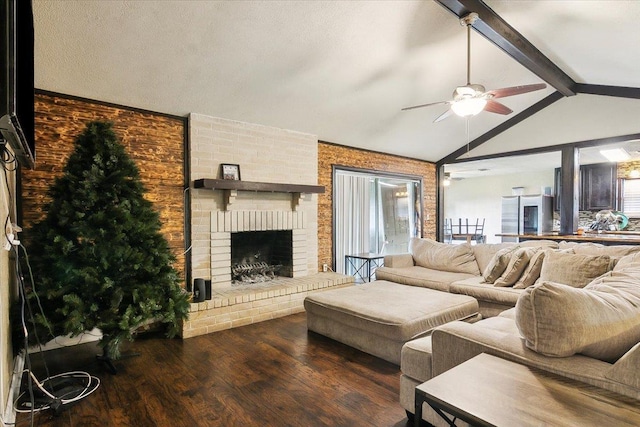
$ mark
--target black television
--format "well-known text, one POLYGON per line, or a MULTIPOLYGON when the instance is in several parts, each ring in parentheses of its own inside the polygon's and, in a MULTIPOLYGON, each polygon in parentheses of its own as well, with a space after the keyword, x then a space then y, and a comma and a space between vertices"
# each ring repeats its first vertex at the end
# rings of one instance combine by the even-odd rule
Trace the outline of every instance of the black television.
POLYGON ((35 167, 34 100, 34 32, 32 4, 31 0, 0 0, 0 102, 0 132, 2 136, 2 144, 9 143, 16 157, 22 166, 30 168, 35 167))

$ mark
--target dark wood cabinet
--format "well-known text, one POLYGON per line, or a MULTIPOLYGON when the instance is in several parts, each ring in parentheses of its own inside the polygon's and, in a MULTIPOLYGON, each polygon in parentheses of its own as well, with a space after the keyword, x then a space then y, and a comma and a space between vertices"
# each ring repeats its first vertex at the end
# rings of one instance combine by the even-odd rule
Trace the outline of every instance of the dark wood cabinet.
POLYGON ((553 208, 557 213, 560 209, 560 203, 562 191, 561 178, 561 168, 555 168, 554 173, 554 193, 553 208))
MULTIPOLYGON (((594 211, 606 209, 616 210, 617 178, 617 165, 614 163, 602 163, 596 164, 584 165, 580 167, 579 182, 579 210, 590 210, 594 211)), ((555 191, 554 200, 554 210, 559 212, 562 189, 561 188, 561 168, 556 168, 554 172, 554 187, 555 191)))
POLYGON ((580 192, 581 200, 581 210, 600 210, 607 209, 616 210, 616 205, 617 165, 614 163, 602 163, 598 164, 585 165, 581 167, 581 188, 580 192))

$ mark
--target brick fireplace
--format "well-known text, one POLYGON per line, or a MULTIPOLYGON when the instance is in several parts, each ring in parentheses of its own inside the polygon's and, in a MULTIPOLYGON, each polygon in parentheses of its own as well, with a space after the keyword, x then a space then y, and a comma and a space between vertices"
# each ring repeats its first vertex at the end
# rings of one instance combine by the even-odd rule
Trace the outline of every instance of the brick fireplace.
POLYGON ((286 277, 302 277, 308 275, 307 254, 307 233, 305 227, 304 214, 300 212, 266 211, 236 211, 228 212, 218 211, 212 213, 210 247, 211 253, 216 255, 211 259, 211 273, 212 289, 225 289, 231 286, 247 286, 242 284, 233 283, 232 276, 233 259, 232 242, 241 235, 250 235, 246 238, 252 245, 247 249, 253 252, 254 261, 263 261, 264 255, 264 245, 258 242, 259 238, 253 234, 267 233, 286 232, 291 236, 288 245, 291 259, 288 273, 279 275, 286 277), (256 258, 256 252, 261 252, 260 257, 256 258))
POLYGON ((182 333, 185 338, 252 323, 303 311, 302 300, 310 292, 333 287, 350 285, 354 279, 339 274, 318 272, 318 218, 317 195, 300 192, 280 191, 277 186, 281 183, 315 187, 318 178, 317 137, 299 132, 191 113, 189 121, 190 145, 192 254, 191 277, 212 280, 212 299, 191 305, 189 320, 184 323, 182 333), (285 232, 291 235, 291 263, 289 277, 281 275, 274 280, 254 283, 233 283, 232 278, 233 255, 231 245, 237 233, 258 233, 262 232, 285 232), (199 188, 192 184, 197 180, 220 178, 221 163, 239 164, 242 181, 274 184, 275 191, 242 191, 199 188))

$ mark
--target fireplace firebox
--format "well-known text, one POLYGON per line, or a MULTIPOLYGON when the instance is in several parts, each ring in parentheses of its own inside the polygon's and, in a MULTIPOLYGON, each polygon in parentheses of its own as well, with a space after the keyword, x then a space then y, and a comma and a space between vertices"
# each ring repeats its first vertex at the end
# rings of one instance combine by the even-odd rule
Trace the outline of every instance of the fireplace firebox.
POLYGON ((252 231, 231 233, 231 270, 232 284, 248 284, 268 281, 278 277, 293 277, 293 259, 292 230, 271 230, 269 231, 252 231))

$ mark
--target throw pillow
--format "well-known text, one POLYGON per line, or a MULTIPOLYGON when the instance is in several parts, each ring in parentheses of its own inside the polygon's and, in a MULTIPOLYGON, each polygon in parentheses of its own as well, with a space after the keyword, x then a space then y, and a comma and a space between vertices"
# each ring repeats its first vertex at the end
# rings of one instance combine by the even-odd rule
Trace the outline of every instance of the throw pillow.
POLYGON ((559 251, 549 251, 545 255, 540 274, 540 281, 546 281, 560 283, 575 287, 583 287, 596 278, 610 270, 611 260, 608 255, 593 256, 576 254, 559 251))
POLYGON ((486 283, 490 283, 492 284, 500 277, 507 267, 511 258, 513 252, 518 249, 517 245, 512 247, 505 248, 496 252, 491 260, 483 272, 483 277, 486 283))
POLYGON ((549 356, 564 357, 578 353, 604 361, 614 362, 640 341, 640 280, 632 275, 606 276, 600 284, 594 284, 582 289, 551 282, 543 282, 525 290, 516 303, 516 324, 521 334, 526 339, 526 346, 532 350, 549 356))
POLYGON ((523 289, 528 287, 534 284, 538 279, 540 275, 545 254, 546 251, 538 249, 531 257, 525 269, 513 287, 515 289, 523 289))
POLYGON ((473 245, 472 248, 475 257, 480 271, 483 272, 492 260, 495 254, 500 250, 506 248, 511 248, 517 245, 513 243, 496 243, 494 244, 489 243, 485 244, 481 244, 473 245))
POLYGON ((508 265, 500 277, 494 282, 494 286, 505 287, 511 286, 515 284, 521 276, 530 261, 531 256, 536 252, 536 248, 520 248, 513 252, 508 265))
POLYGON ((613 269, 615 271, 622 271, 630 269, 636 269, 640 268, 640 251, 639 253, 635 253, 624 256, 618 261, 613 269))
POLYGON ((410 242, 409 248, 416 265, 423 267, 442 271, 466 273, 476 275, 480 274, 471 246, 467 243, 456 245, 447 244, 424 238, 412 238, 410 242))

